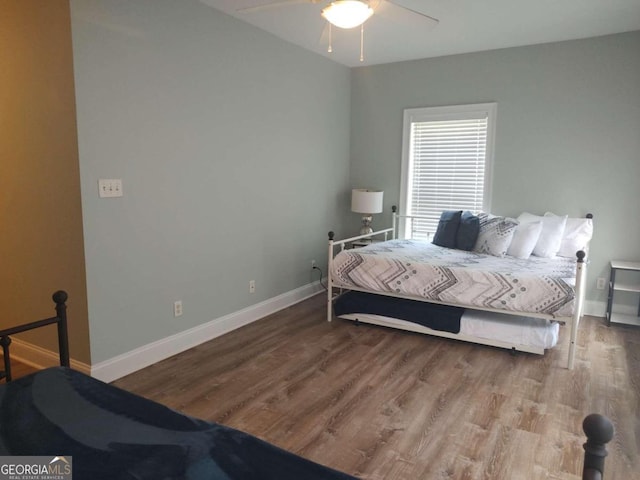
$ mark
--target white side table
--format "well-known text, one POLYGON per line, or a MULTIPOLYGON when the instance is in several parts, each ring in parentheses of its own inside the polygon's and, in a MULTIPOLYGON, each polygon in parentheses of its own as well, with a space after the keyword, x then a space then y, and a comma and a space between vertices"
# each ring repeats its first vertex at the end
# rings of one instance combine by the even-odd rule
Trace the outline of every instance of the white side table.
POLYGON ((624 314, 613 312, 614 300, 614 296, 615 292, 630 292, 640 294, 640 262, 623 261, 611 260, 611 266, 607 307, 607 325, 620 324, 636 326, 640 326, 640 305, 636 315, 624 314))

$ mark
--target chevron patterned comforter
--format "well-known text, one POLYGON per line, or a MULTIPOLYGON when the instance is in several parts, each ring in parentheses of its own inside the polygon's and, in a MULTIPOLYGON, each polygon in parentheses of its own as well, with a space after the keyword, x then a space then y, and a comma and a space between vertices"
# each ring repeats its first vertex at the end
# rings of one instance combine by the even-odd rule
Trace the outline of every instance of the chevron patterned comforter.
POLYGON ((553 258, 530 257, 524 260, 511 257, 502 258, 473 252, 450 249, 417 240, 392 240, 357 249, 345 250, 336 255, 332 263, 332 280, 335 286, 397 295, 480 309, 497 309, 522 313, 544 314, 559 317, 571 316, 574 308, 575 260, 561 257, 553 258))

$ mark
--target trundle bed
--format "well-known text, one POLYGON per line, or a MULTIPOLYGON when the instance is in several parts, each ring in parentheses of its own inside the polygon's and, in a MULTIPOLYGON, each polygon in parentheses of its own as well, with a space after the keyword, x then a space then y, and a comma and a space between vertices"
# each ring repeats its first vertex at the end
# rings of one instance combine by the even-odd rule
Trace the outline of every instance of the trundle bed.
POLYGON ((410 222, 420 217, 397 215, 394 206, 393 227, 337 241, 329 231, 328 298, 327 318, 330 322, 334 314, 340 318, 476 343, 538 354, 556 345, 560 323, 570 327, 570 342, 567 367, 573 369, 578 328, 584 301, 583 283, 586 272, 585 251, 577 251, 575 258, 556 257, 552 258, 531 257, 524 259, 507 256, 499 257, 476 252, 441 247, 424 240, 397 239, 399 221, 410 222), (347 248, 354 242, 372 239, 371 244, 360 248, 347 248))

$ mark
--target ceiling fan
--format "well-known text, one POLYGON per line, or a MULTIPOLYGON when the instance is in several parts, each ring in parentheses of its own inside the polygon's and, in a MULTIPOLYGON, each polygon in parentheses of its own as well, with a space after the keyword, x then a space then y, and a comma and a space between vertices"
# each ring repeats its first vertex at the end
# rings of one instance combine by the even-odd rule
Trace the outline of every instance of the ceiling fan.
POLYGON ((405 13, 414 14, 422 18, 432 26, 437 24, 439 20, 433 17, 401 5, 392 0, 336 0, 332 1, 324 0, 277 0, 269 3, 238 9, 238 13, 248 13, 298 4, 326 4, 321 11, 321 16, 327 20, 327 24, 320 39, 324 39, 328 34, 328 52, 332 53, 332 27, 337 27, 343 29, 348 29, 360 27, 360 62, 364 61, 364 23, 375 13, 387 11, 391 14, 395 10, 400 10, 405 13))

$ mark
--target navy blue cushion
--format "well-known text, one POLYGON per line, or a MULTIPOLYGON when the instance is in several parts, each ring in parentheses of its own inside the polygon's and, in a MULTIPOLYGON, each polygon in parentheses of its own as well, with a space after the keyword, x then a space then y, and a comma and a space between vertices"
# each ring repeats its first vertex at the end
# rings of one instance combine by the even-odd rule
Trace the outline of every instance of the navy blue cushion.
POLYGON ((456 248, 456 241, 457 233, 460 222, 462 211, 458 210, 459 211, 444 211, 441 215, 432 243, 439 246, 450 248, 456 248))
POLYGON ((460 221, 456 236, 456 248, 462 250, 470 251, 473 249, 479 234, 480 226, 479 217, 474 215, 468 211, 464 211, 461 216, 460 221))

